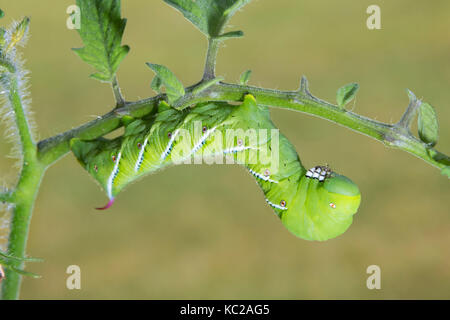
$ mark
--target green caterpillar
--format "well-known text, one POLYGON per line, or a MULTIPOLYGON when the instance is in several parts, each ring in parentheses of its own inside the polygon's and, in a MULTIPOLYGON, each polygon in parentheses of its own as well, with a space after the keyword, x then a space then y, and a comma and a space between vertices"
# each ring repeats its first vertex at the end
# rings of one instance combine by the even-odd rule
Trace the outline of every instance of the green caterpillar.
POLYGON ((162 102, 156 113, 147 119, 131 121, 126 127, 125 135, 112 140, 102 138, 91 141, 84 141, 77 139, 71 140, 71 148, 79 162, 100 184, 106 192, 110 200, 104 210, 111 206, 117 194, 128 184, 140 177, 170 165, 195 161, 233 161, 243 165, 254 176, 265 195, 266 201, 273 209, 287 229, 300 238, 321 241, 336 237, 347 230, 359 206, 361 197, 359 189, 350 179, 332 172, 328 167, 317 166, 309 170, 304 169, 294 148, 287 138, 280 134, 272 122, 267 107, 259 106, 253 96, 247 95, 243 103, 238 106, 221 103, 211 103, 201 104, 183 111, 179 111, 162 102))

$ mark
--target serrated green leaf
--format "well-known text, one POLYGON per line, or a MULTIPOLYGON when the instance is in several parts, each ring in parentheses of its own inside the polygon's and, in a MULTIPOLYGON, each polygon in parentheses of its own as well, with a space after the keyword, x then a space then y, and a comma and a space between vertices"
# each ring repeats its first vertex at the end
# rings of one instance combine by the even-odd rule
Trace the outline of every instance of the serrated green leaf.
POLYGON ((76 2, 80 9, 81 13, 81 27, 78 31, 85 47, 73 49, 78 56, 98 71, 90 76, 93 78, 105 82, 112 82, 120 64, 129 51, 129 47, 121 45, 122 38, 126 23, 126 19, 121 18, 121 0, 77 0, 76 2))
POLYGON ((446 167, 442 169, 441 173, 446 176, 450 179, 450 166, 446 166, 446 167))
POLYGON ((248 70, 246 71, 241 74, 239 83, 242 85, 247 85, 248 82, 251 76, 252 72, 251 70, 248 70))
POLYGON ((157 76, 155 76, 152 81, 150 86, 157 94, 161 93, 161 88, 163 84, 161 80, 162 79, 157 76))
POLYGON ((433 146, 437 143, 439 134, 439 128, 436 114, 434 108, 430 104, 426 103, 422 103, 419 108, 418 123, 418 133, 421 140, 431 146, 433 146))
POLYGON ((207 36, 215 38, 220 36, 226 24, 236 11, 251 1, 252 0, 163 0, 168 4, 172 6, 179 11, 203 33, 207 36))
POLYGON ((185 91, 183 85, 173 73, 166 66, 156 64, 146 63, 155 73, 158 78, 159 78, 166 89, 166 93, 168 98, 169 104, 171 104, 181 97, 185 95, 185 91))
POLYGON ((336 99, 338 106, 343 107, 351 101, 355 97, 357 92, 359 89, 359 85, 356 83, 350 83, 338 89, 336 97, 336 99))

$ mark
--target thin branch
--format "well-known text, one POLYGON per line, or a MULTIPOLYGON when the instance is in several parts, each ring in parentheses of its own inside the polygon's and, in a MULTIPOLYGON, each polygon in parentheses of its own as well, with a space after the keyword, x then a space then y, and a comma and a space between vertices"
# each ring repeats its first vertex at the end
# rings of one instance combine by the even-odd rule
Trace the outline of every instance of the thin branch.
MULTIPOLYGON (((203 86, 203 81, 194 86, 186 89, 186 95, 175 103, 175 107, 183 109, 200 102, 219 101, 237 102, 242 101, 245 94, 250 93, 255 96, 259 104, 268 106, 293 110, 319 117, 348 128, 356 132, 364 134, 391 147, 406 151, 441 169, 450 164, 450 158, 420 141, 409 133, 402 130, 397 126, 376 121, 343 109, 337 106, 317 98, 310 94, 308 90, 293 91, 281 91, 248 86, 220 83, 211 86, 195 95, 191 94, 197 86, 203 86)), ((76 136, 85 139, 93 139, 104 135, 122 126, 119 118, 124 115, 130 115, 137 118, 147 115, 154 110, 160 100, 165 99, 165 95, 159 95, 152 98, 146 99, 132 103, 128 103, 123 107, 115 110, 97 120, 57 136, 41 141, 38 145, 39 158, 47 165, 51 164, 70 150, 69 141, 76 136)), ((303 80, 303 89, 307 88, 306 80, 303 80)))
POLYGON ((23 106, 21 97, 19 91, 18 82, 16 73, 10 75, 10 81, 9 98, 13 112, 14 112, 16 125, 20 139, 22 148, 22 152, 24 159, 24 163, 31 161, 34 156, 35 158, 35 146, 28 121, 23 106))
POLYGON ((218 51, 220 47, 221 40, 220 40, 216 38, 209 38, 208 43, 208 47, 204 71, 203 80, 210 80, 215 78, 215 70, 216 62, 218 51))
POLYGON ((118 76, 114 76, 113 80, 111 84, 115 99, 117 108, 118 107, 121 107, 125 105, 125 101, 120 88, 117 77, 118 76))

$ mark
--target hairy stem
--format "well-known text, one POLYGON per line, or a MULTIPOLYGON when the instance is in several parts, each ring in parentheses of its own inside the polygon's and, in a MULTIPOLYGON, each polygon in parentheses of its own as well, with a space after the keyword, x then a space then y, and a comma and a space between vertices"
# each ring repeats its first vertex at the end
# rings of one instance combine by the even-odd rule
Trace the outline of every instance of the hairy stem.
MULTIPOLYGON (((306 87, 299 91, 281 91, 248 86, 220 83, 211 86, 195 95, 191 94, 204 83, 201 82, 195 86, 186 89, 186 95, 174 103, 176 108, 183 109, 199 102, 216 101, 241 102, 245 94, 250 93, 255 96, 259 104, 298 111, 325 119, 355 131, 366 135, 391 147, 406 151, 420 158, 438 168, 442 168, 450 164, 450 158, 423 143, 401 127, 376 121, 343 109, 313 96, 308 92, 306 87)), ((100 118, 80 127, 54 137, 41 141, 38 145, 38 156, 47 166, 58 159, 70 150, 69 142, 71 138, 78 137, 85 139, 94 139, 110 132, 121 126, 120 117, 124 115, 130 115, 137 118, 147 115, 155 108, 160 100, 165 98, 162 95, 132 103, 128 103, 123 107, 115 110, 100 118)))
POLYGON ((125 103, 125 101, 121 92, 121 91, 120 87, 118 83, 117 76, 114 76, 113 80, 111 84, 115 99, 116 103, 116 106, 119 107, 123 106, 125 103))
POLYGON ((36 148, 33 139, 27 118, 25 114, 18 86, 17 78, 15 74, 12 74, 10 80, 10 85, 9 98, 14 114, 15 114, 16 126, 18 130, 22 148, 22 153, 24 160, 34 156, 36 148))
MULTIPOLYGON (((10 197, 11 202, 14 204, 8 248, 8 254, 15 257, 25 257, 26 246, 34 203, 45 168, 37 161, 37 149, 34 143, 28 122, 23 107, 21 97, 19 93, 17 79, 15 74, 11 74, 9 95, 8 97, 15 115, 15 119, 22 146, 23 161, 21 174, 17 185, 10 197)), ((21 275, 7 268, 6 273, 6 278, 2 283, 2 299, 18 299, 21 280, 21 275)), ((23 261, 17 260, 10 260, 10 266, 20 269, 23 267, 23 261)))
POLYGON ((216 60, 221 41, 219 39, 215 38, 209 38, 208 43, 208 47, 204 71, 203 80, 210 80, 215 78, 215 72, 216 60))
MULTIPOLYGON (((20 179, 13 196, 15 203, 11 223, 11 227, 8 248, 8 254, 15 257, 25 257, 26 253, 26 248, 33 208, 34 204, 41 180, 45 170, 37 162, 26 164, 22 170, 20 179)), ((6 277, 2 283, 2 299, 8 300, 13 299, 18 299, 19 295, 22 276, 16 272, 6 268, 6 277)), ((25 262, 11 259, 9 262, 11 266, 22 270, 25 262)))

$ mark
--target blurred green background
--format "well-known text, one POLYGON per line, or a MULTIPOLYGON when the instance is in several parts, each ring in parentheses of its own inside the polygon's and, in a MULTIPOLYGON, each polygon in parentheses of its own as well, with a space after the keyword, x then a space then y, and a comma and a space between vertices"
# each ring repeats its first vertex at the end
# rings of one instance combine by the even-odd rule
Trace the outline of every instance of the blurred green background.
MULTIPOLYGON (((21 298, 91 299, 128 298, 258 298, 282 299, 351 298, 450 298, 450 183, 437 169, 404 152, 387 149, 380 143, 325 121, 303 114, 273 109, 273 120, 295 145, 305 167, 327 163, 334 169, 352 178, 360 187, 364 199, 353 224, 344 235, 323 243, 309 242, 296 238, 287 231, 266 204, 263 195, 249 174, 237 166, 192 166, 174 167, 139 181, 122 193, 113 208, 102 214, 92 209, 107 202, 105 195, 70 154, 49 169, 43 182, 33 217, 28 252, 32 256, 46 258, 44 263, 28 265, 28 269, 43 275, 42 280, 24 279, 21 298), (66 289, 66 268, 73 264, 80 265, 82 273, 82 290, 66 289), (366 268, 373 263, 381 267, 381 290, 368 290, 366 268)), ((307 0, 255 0, 232 19, 233 30, 242 28, 246 35, 244 39, 227 41, 218 58, 217 73, 233 83, 245 69, 253 69, 252 85, 289 90, 297 88, 302 74, 308 76, 312 93, 333 102, 338 87, 356 80, 361 86, 354 109, 358 113, 386 122, 397 122, 408 103, 406 87, 436 107, 441 124, 439 150, 450 153, 450 2, 445 0, 425 1, 307 0), (382 30, 368 31, 366 8, 373 3, 381 6, 382 30)), ((113 103, 112 92, 108 86, 87 77, 93 71, 69 49, 81 45, 78 33, 66 28, 66 8, 75 1, 3 0, 1 5, 6 14, 2 24, 25 15, 31 16, 31 38, 23 53, 31 76, 32 104, 41 139, 75 127, 109 111, 113 103)), ((160 0, 123 1, 123 16, 129 19, 123 41, 131 46, 131 52, 122 64, 118 77, 127 100, 135 100, 153 95, 149 85, 154 74, 144 65, 147 61, 166 65, 186 84, 192 84, 201 78, 206 44, 204 37, 178 13, 160 0)), ((2 156, 0 163, 1 178, 9 182, 14 177, 13 160, 2 156)), ((7 156, 10 146, 1 138, 0 151, 7 156)))

